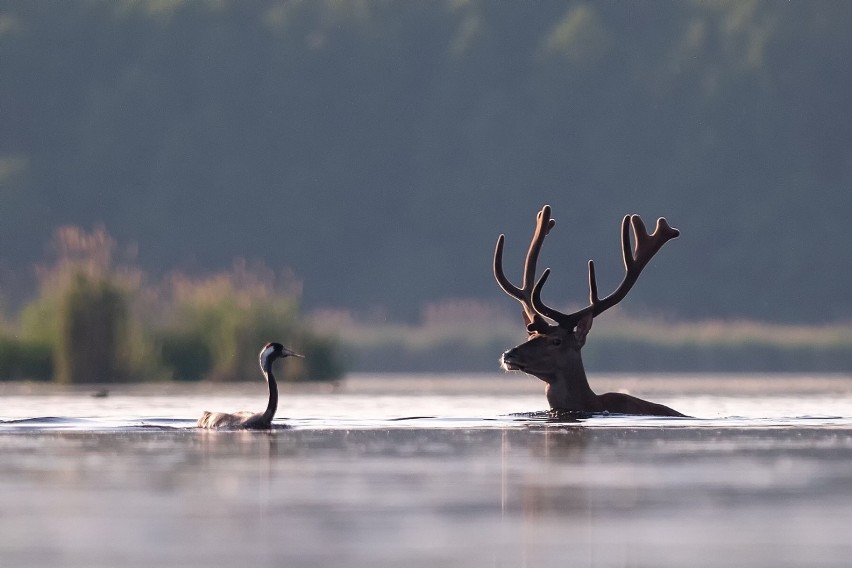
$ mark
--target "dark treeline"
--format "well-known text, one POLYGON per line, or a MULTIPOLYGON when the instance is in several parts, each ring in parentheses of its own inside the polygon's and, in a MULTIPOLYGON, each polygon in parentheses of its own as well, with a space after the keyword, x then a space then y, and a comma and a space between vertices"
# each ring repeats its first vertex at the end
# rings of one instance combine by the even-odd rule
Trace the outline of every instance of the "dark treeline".
POLYGON ((379 305, 394 317, 411 318, 424 302, 447 297, 501 299, 489 271, 496 234, 507 232, 507 262, 518 271, 537 208, 551 202, 559 224, 546 245, 544 262, 556 269, 546 292, 551 303, 584 301, 586 259, 597 258, 602 287, 614 286, 621 273, 617 229, 622 214, 666 215, 684 234, 661 253, 626 303, 628 309, 662 311, 681 318, 743 317, 775 321, 837 321, 852 318, 848 245, 852 236, 852 65, 852 4, 845 2, 495 2, 483 0, 434 2, 210 2, 40 1, 0 3, 0 261, 5 302, 26 300, 23 274, 41 255, 55 227, 69 223, 90 228, 102 222, 117 241, 138 243, 138 262, 148 271, 216 272, 241 257, 292 270, 304 281, 304 304, 367 310, 379 305))

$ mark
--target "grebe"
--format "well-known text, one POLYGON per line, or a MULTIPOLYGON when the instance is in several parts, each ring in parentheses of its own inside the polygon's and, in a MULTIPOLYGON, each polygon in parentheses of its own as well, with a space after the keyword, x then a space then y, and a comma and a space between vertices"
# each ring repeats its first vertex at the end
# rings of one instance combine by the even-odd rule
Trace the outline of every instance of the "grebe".
POLYGON ((205 411, 197 423, 197 427, 211 429, 221 428, 242 429, 270 429, 273 418, 277 409, 278 399, 278 390, 276 381, 272 371, 272 365, 275 360, 292 356, 298 357, 302 356, 286 348, 279 343, 272 342, 265 345, 258 356, 261 369, 267 381, 269 389, 269 401, 266 410, 261 413, 254 413, 247 411, 243 411, 235 413, 226 413, 205 411))

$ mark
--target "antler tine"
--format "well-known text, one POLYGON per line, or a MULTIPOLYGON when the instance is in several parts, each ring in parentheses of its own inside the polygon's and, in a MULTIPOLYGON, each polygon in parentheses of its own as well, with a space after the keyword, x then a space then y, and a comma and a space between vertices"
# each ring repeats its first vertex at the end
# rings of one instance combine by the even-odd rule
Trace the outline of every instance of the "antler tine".
POLYGON ((622 239, 623 253, 626 272, 622 282, 614 292, 595 303, 593 312, 595 316, 617 304, 624 298, 636 282, 643 269, 666 242, 679 236, 680 232, 669 225, 665 218, 659 218, 653 233, 649 235, 644 224, 639 215, 627 215, 622 222, 622 239), (630 251, 630 242, 628 224, 632 229, 635 242, 634 250, 630 251))
POLYGON ((590 298, 590 302, 592 306, 597 305, 599 302, 598 290, 596 281, 596 277, 594 264, 594 260, 589 260, 588 265, 589 280, 590 298))
POLYGON ((555 220, 551 219, 551 208, 546 204, 536 217, 536 227, 525 259, 522 286, 520 288, 512 284, 504 275, 502 258, 505 239, 504 234, 498 237, 495 253, 493 266, 495 278, 503 290, 522 304, 525 322, 528 326, 534 326, 531 331, 542 328, 547 325, 543 318, 538 314, 533 306, 531 298, 533 292, 537 260, 539 256, 544 239, 555 224, 555 220))
POLYGON ((609 295, 602 299, 598 297, 598 292, 594 262, 590 260, 588 265, 589 273, 590 305, 571 314, 564 314, 543 304, 540 297, 541 290, 549 274, 549 270, 545 271, 533 290, 532 300, 534 308, 543 315, 556 321, 560 326, 573 329, 582 318, 590 312, 594 317, 620 302, 627 294, 636 282, 643 269, 666 242, 679 236, 680 232, 669 225, 665 218, 659 218, 653 233, 649 235, 643 222, 638 215, 628 215, 622 220, 621 229, 622 251, 626 273, 620 285, 609 295), (631 227, 634 235, 635 247, 631 252, 630 232, 631 227))
POLYGON ((511 283, 505 276, 503 269, 502 257, 505 239, 505 235, 500 234, 497 241, 494 258, 493 267, 495 278, 502 289, 509 295, 518 299, 522 299, 522 291, 511 283))
POLYGON ((634 257, 636 263, 644 267, 668 240, 679 237, 680 231, 670 226, 664 216, 658 219, 653 233, 649 235, 641 218, 637 215, 631 215, 630 217, 636 239, 636 243, 634 257))
POLYGON ((549 205, 545 205, 541 211, 537 214, 536 221, 536 227, 527 255, 525 259, 523 281, 523 289, 526 291, 528 300, 535 281, 535 276, 537 261, 545 238, 555 224, 555 220, 551 218, 551 209, 549 205))

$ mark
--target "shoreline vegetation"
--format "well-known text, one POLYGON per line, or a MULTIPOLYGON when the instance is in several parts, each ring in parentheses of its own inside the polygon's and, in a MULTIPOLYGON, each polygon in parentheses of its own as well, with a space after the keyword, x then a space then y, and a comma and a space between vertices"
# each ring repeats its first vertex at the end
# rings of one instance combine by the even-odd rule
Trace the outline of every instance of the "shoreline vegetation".
POLYGON ((314 332, 299 311, 300 286, 291 275, 277 275, 265 266, 236 261, 229 271, 198 278, 175 272, 156 282, 135 265, 133 248, 122 251, 102 227, 88 233, 77 227, 68 226, 57 229, 50 247, 52 262, 37 268, 38 291, 13 319, 7 315, 0 328, 0 380, 30 379, 67 384, 155 381, 198 381, 204 379, 216 382, 258 380, 257 352, 267 341, 279 340, 306 356, 283 367, 281 381, 335 381, 345 373, 334 337, 314 332))
MULTIPOLYGON (((52 261, 37 268, 38 290, 15 316, 6 315, 0 327, 0 381, 21 380, 50 381, 60 384, 226 381, 257 380, 256 350, 271 338, 282 341, 307 357, 283 368, 283 382, 338 381, 348 373, 499 373, 498 357, 505 350, 525 340, 525 334, 514 304, 457 298, 425 304, 416 323, 400 323, 381 311, 369 314, 330 309, 304 314, 299 309, 301 287, 292 274, 277 275, 266 266, 237 261, 229 271, 198 278, 175 272, 156 282, 135 265, 133 248, 122 250, 101 227, 88 233, 74 226, 58 229, 50 246, 52 261)), ((583 353, 589 373, 852 373, 852 322, 821 325, 782 325, 743 321, 678 322, 655 316, 634 315, 617 309, 597 323, 583 353)))
MULTIPOLYGON (((746 321, 672 321, 655 316, 628 315, 617 309, 595 324, 583 353, 588 373, 738 373, 786 372, 791 373, 852 373, 852 322, 820 325, 784 325, 746 321)), ((318 314, 314 319, 316 329, 334 331, 351 370, 357 372, 485 372, 498 370, 498 358, 502 352, 525 340, 526 336, 514 306, 504 306, 503 301, 493 306, 480 302, 455 300, 426 306, 421 323, 415 325, 357 321, 345 313, 318 314)))

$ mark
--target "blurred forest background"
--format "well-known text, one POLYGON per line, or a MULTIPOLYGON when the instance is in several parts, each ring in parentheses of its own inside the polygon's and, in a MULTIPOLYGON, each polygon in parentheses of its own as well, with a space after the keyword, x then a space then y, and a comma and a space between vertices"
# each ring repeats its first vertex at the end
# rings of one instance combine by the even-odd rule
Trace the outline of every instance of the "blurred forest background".
MULTIPOLYGON (((31 307, 53 294, 55 307, 79 285, 117 284, 124 302, 117 319, 131 323, 146 313, 147 354, 135 354, 174 377, 207 375, 228 365, 213 358, 222 336, 199 338, 189 328, 211 329, 193 319, 172 321, 180 299, 169 281, 193 282, 196 316, 200 299, 236 295, 245 326, 292 303, 290 333, 304 329, 333 360, 314 376, 335 377, 346 367, 365 370, 493 370, 499 353, 524 337, 517 305, 496 287, 490 267, 496 236, 507 233, 506 268, 518 276, 536 213, 544 202, 553 205, 557 226, 546 243, 541 265, 555 268, 545 293, 550 304, 566 307, 586 301, 586 259, 595 258, 603 290, 617 285, 622 273, 617 226, 625 213, 667 217, 683 236, 662 250, 618 312, 601 319, 587 348, 589 368, 640 369, 852 370, 852 265, 850 258, 852 199, 852 3, 829 1, 610 2, 374 1, 0 1, 0 293, 8 349, 53 354, 53 366, 62 360, 60 312, 31 307), (90 245, 60 292, 56 275, 69 268, 56 244, 85 241, 90 245), (124 251, 126 268, 92 260, 104 249, 124 251), (168 358, 201 352, 201 367, 168 358)), ((30 376, 18 354, 5 376, 30 376)), ((112 376, 109 366, 82 374, 112 376)))

